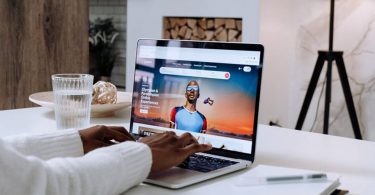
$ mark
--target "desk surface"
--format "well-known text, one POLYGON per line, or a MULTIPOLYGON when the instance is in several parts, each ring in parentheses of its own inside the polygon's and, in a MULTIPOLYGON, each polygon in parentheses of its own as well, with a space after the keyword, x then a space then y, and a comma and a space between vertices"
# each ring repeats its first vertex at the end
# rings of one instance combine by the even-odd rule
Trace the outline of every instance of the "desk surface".
MULTIPOLYGON (((375 194, 375 161, 375 143, 346 138, 293 130, 282 128, 259 125, 256 150, 255 164, 263 164, 313 170, 336 173, 342 176, 340 180, 342 184, 340 188, 349 190, 351 194, 375 194)), ((39 107, 23 109, 0 111, 0 137, 25 133, 35 133, 56 130, 53 112, 46 108, 39 107)), ((217 193, 221 194, 225 192, 234 192, 233 183, 243 174, 248 170, 238 172, 221 177, 182 189, 177 191, 180 194, 212 194, 217 193)), ((101 124, 129 126, 130 110, 125 109, 108 118, 95 118, 91 120, 91 124, 101 124)), ((173 194, 177 192, 176 190, 170 190, 149 185, 142 184, 127 192, 127 194, 169 194, 173 194)))

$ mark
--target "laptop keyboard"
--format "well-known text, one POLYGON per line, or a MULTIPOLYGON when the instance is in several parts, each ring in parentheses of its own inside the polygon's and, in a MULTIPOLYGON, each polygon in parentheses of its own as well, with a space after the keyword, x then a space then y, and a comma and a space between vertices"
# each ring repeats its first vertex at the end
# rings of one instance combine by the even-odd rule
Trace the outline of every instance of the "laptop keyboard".
POLYGON ((195 154, 194 154, 189 157, 183 162, 179 165, 177 166, 181 168, 193 170, 201 172, 208 172, 212 171, 229 166, 235 164, 239 163, 237 162, 223 159, 207 156, 195 154))

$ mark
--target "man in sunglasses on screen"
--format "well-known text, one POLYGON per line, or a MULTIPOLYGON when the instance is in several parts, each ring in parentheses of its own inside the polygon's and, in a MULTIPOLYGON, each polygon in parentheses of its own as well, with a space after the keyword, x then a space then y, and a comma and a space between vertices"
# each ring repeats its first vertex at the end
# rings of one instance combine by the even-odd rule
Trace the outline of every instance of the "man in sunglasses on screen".
POLYGON ((173 108, 170 115, 170 128, 171 128, 199 133, 205 133, 207 128, 207 121, 204 115, 197 110, 196 106, 197 100, 200 95, 198 82, 192 79, 187 85, 185 94, 186 100, 185 105, 173 108))

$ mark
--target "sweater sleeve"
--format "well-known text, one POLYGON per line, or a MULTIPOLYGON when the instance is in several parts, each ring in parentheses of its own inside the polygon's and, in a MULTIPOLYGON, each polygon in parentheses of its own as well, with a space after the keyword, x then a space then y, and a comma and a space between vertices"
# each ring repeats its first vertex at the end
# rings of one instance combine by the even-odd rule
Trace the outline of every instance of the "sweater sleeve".
POLYGON ((21 135, 6 137, 4 138, 4 142, 14 148, 19 152, 25 155, 30 155, 35 156, 41 159, 47 160, 56 157, 76 157, 84 155, 83 150, 82 142, 79 135, 78 131, 75 129, 68 130, 63 130, 42 134, 37 134, 31 135, 29 134, 25 135, 21 135))
POLYGON ((12 148, 7 146, 0 139, 0 194, 11 194, 15 195, 20 194, 74 194, 118 194, 143 181, 147 176, 150 170, 152 159, 150 148, 144 144, 133 142, 125 142, 108 147, 95 150, 82 157, 56 158, 46 161, 30 156, 25 156, 12 148))

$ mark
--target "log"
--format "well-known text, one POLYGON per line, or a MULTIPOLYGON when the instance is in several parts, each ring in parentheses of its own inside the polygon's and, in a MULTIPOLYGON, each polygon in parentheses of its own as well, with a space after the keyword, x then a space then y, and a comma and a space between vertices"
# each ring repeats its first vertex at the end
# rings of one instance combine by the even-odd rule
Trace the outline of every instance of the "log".
POLYGON ((192 35, 191 40, 200 40, 199 37, 195 36, 193 36, 192 35))
POLYGON ((208 21, 207 19, 207 29, 209 29, 209 30, 214 28, 215 27, 214 20, 213 19, 209 19, 208 21))
POLYGON ((186 33, 184 39, 186 40, 190 40, 192 36, 192 29, 188 28, 187 27, 186 33))
POLYGON ((173 39, 177 39, 178 35, 178 31, 174 29, 172 29, 170 33, 171 35, 172 40, 173 39))
POLYGON ((177 25, 181 27, 181 26, 185 26, 186 22, 187 24, 187 19, 182 18, 178 18, 177 21, 177 25))
POLYGON ((177 26, 178 20, 177 22, 178 18, 170 18, 170 28, 174 28, 177 26))
POLYGON ((236 35, 237 36, 239 32, 236 30, 230 29, 228 32, 228 41, 232 41, 232 42, 236 39, 236 35))
POLYGON ((182 26, 179 31, 178 36, 182 38, 185 38, 186 32, 188 28, 187 26, 182 26))
POLYGON ((164 39, 171 39, 171 34, 169 30, 166 30, 164 33, 164 39))
POLYGON ((204 39, 208 41, 214 40, 213 39, 214 35, 214 31, 205 31, 206 38, 204 39))
POLYGON ((235 19, 226 19, 225 22, 225 28, 228 29, 236 29, 236 26, 235 19))
POLYGON ((203 19, 198 20, 198 23, 200 27, 204 30, 208 29, 207 28, 207 22, 205 18, 201 18, 203 19))
POLYGON ((225 20, 222 18, 215 18, 215 23, 214 21, 215 25, 215 28, 218 28, 224 25, 225 24, 225 20))
POLYGON ((232 39, 227 41, 230 42, 237 42, 239 41, 235 38, 232 39))
POLYGON ((193 31, 193 35, 194 37, 198 37, 198 27, 196 26, 192 29, 193 31))
POLYGON ((224 30, 224 28, 222 27, 220 27, 216 29, 214 34, 216 35, 214 36, 218 36, 218 34, 222 33, 220 32, 224 30))
POLYGON ((196 26, 197 20, 195 19, 188 19, 187 21, 187 25, 192 29, 194 29, 196 26))
POLYGON ((199 39, 203 40, 205 37, 205 32, 202 28, 198 27, 198 35, 199 39))
POLYGON ((166 31, 167 30, 171 28, 169 20, 170 19, 164 18, 163 23, 163 27, 166 31))
POLYGON ((242 20, 236 20, 236 26, 237 30, 242 31, 242 20))
POLYGON ((240 34, 239 36, 238 34, 237 40, 238 42, 242 42, 242 34, 240 34))
POLYGON ((221 41, 227 41, 228 40, 227 35, 227 30, 223 30, 216 36, 216 40, 221 41))

